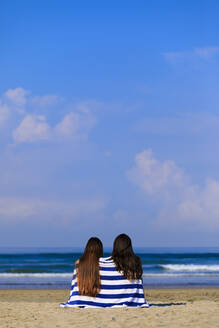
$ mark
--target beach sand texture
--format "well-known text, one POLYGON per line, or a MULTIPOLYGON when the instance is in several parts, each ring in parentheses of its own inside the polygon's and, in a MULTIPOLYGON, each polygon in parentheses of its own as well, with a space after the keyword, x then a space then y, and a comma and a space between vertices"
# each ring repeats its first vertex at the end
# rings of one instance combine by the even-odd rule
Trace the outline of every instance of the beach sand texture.
POLYGON ((50 328, 61 327, 59 328, 78 327, 112 328, 147 327, 188 327, 210 328, 219 327, 219 289, 156 289, 146 290, 146 298, 149 303, 156 304, 162 306, 141 309, 137 308, 105 309, 84 309, 60 308, 59 303, 67 300, 69 294, 69 290, 0 290, 0 327, 3 328, 50 328), (171 306, 163 306, 169 304, 171 306))

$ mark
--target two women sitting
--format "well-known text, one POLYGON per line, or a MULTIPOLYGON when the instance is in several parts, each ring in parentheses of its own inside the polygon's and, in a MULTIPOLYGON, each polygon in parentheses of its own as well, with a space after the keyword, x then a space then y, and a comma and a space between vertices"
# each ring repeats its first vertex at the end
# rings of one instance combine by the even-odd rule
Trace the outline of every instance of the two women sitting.
POLYGON ((142 266, 140 258, 133 251, 131 240, 126 234, 121 234, 114 240, 113 251, 111 257, 103 258, 103 246, 101 241, 97 238, 90 238, 80 259, 76 261, 71 287, 69 300, 65 303, 61 303, 60 306, 65 307, 80 307, 84 308, 91 307, 121 307, 125 306, 140 307, 149 307, 145 300, 142 279, 142 266))

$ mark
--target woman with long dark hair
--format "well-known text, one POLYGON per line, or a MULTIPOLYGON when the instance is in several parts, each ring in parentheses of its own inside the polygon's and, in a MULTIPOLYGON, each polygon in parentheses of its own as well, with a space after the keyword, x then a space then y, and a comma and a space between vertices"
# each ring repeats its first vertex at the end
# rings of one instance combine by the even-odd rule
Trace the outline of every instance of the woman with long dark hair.
POLYGON ((112 258, 116 266, 117 270, 118 271, 122 273, 128 280, 131 280, 142 279, 142 274, 143 274, 141 261, 139 257, 134 253, 131 240, 129 236, 125 234, 119 234, 114 241, 112 256, 112 258))
POLYGON ((144 296, 144 291, 142 283, 142 268, 140 259, 135 255, 132 248, 131 240, 126 234, 122 234, 115 238, 112 256, 105 258, 102 257, 103 250, 101 241, 97 238, 90 238, 85 248, 85 250, 81 258, 76 262, 70 295, 69 299, 67 303, 61 303, 60 306, 65 307, 122 307, 127 306, 146 307, 150 306, 146 302, 144 296))

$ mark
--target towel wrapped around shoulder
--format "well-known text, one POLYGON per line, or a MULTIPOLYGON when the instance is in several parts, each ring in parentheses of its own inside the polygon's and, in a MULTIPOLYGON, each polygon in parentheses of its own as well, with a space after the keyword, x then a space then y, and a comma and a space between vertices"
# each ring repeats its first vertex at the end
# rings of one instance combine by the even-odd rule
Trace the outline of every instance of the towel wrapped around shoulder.
POLYGON ((101 289, 99 293, 96 297, 94 297, 79 295, 79 291, 77 285, 76 269, 74 271, 69 300, 65 303, 60 304, 61 307, 75 307, 88 308, 92 307, 96 308, 115 307, 149 307, 149 304, 145 300, 142 279, 135 280, 131 281, 126 279, 121 273, 117 271, 116 267, 111 257, 106 258, 100 258, 99 263, 100 269, 101 289))

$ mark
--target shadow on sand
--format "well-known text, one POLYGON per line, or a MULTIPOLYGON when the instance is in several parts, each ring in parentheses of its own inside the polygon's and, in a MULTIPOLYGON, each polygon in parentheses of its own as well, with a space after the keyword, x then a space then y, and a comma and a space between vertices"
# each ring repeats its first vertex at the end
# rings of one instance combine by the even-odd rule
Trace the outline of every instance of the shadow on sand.
POLYGON ((186 303, 184 302, 180 302, 176 303, 172 302, 170 303, 160 303, 156 304, 152 303, 149 304, 151 308, 153 306, 159 307, 163 307, 174 306, 182 305, 186 305, 186 303))

